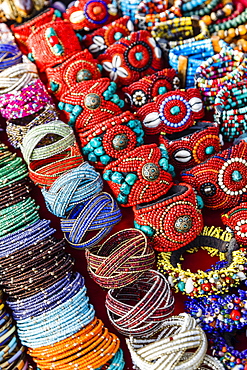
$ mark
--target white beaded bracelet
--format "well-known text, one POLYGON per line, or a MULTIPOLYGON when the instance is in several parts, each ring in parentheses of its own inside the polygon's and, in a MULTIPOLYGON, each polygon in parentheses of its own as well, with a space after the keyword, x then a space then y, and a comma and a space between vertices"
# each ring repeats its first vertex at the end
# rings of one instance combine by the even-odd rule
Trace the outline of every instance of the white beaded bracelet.
MULTIPOLYGON (((208 355, 205 355, 203 362, 198 369, 199 370, 225 370, 225 368, 221 362, 218 359, 208 355)), ((182 360, 183 360, 191 356, 193 356, 193 353, 189 352, 187 352, 182 356, 182 360)))

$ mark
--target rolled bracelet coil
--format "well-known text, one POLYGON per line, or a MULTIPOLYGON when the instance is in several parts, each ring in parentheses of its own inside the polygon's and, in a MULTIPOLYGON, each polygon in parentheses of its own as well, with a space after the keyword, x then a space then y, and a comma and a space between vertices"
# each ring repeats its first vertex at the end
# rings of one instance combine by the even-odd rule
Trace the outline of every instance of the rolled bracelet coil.
POLYGON ((0 65, 0 71, 5 69, 14 65, 22 62, 22 54, 21 52, 16 45, 10 44, 0 44, 0 60, 1 58, 0 65))

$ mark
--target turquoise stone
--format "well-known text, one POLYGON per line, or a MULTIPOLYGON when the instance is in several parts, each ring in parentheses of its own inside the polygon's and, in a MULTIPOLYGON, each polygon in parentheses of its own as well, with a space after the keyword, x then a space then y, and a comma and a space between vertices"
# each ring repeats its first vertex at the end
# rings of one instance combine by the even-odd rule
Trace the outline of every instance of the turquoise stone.
POLYGON ((236 170, 232 172, 232 180, 236 182, 238 182, 242 180, 242 176, 240 172, 237 170, 236 170))
POLYGON ((95 155, 99 156, 103 156, 105 153, 104 148, 101 146, 95 149, 94 150, 95 155))
POLYGON ((32 53, 28 53, 28 59, 33 62, 35 62, 35 60, 32 53))
POLYGON ((120 192, 126 195, 127 195, 129 194, 131 190, 131 186, 130 186, 125 182, 121 185, 120 190, 120 192))
POLYGON ((159 165, 166 171, 168 170, 168 160, 165 158, 161 158, 159 161, 159 165))
POLYGON ((143 58, 143 53, 141 52, 136 52, 135 54, 135 58, 139 61, 141 61, 143 58))
POLYGON ((76 119, 77 117, 72 114, 71 113, 70 118, 68 124, 70 127, 73 127, 76 121, 76 119))
POLYGON ((104 172, 103 175, 103 179, 107 181, 111 181, 112 171, 110 170, 108 170, 104 172))
POLYGON ((182 281, 180 281, 177 285, 179 290, 182 291, 186 290, 185 289, 185 283, 182 281))
POLYGON ((120 32, 116 32, 114 35, 114 39, 117 41, 123 37, 123 34, 120 32))
POLYGON ((96 137, 90 140, 90 144, 93 148, 97 148, 101 146, 102 142, 102 139, 98 137, 96 137))
POLYGON ((141 230, 141 226, 134 220, 134 226, 136 229, 141 230))
POLYGON ((82 112, 83 108, 79 105, 75 105, 72 112, 73 112, 74 115, 77 116, 82 112))
POLYGON ((110 156, 106 155, 102 155, 101 157, 100 155, 100 160, 103 165, 107 165, 111 160, 110 156))
POLYGON ((158 93, 160 95, 161 95, 167 92, 167 88, 165 86, 161 86, 160 88, 159 86, 158 93))
POLYGON ((113 172, 111 179, 111 181, 118 184, 122 184, 124 180, 124 179, 123 175, 119 172, 113 172))
POLYGON ((167 173, 168 171, 172 176, 173 177, 177 176, 176 175, 175 170, 173 165, 169 164, 168 167, 167 173))
POLYGON ((128 200, 128 197, 127 196, 120 193, 117 198, 117 201, 122 204, 126 204, 128 200))
POLYGON ((46 32, 46 36, 48 37, 53 36, 57 36, 56 32, 55 31, 52 27, 48 27, 50 28, 47 28, 46 32))
POLYGON ((65 103, 61 102, 58 103, 58 107, 61 111, 62 110, 64 109, 65 103))
POLYGON ((66 112, 71 113, 74 107, 72 104, 65 103, 64 109, 66 112))
POLYGON ((125 179, 125 182, 130 185, 133 186, 137 179, 137 177, 135 174, 131 174, 131 173, 127 175, 125 179))
POLYGON ((128 127, 133 129, 134 128, 136 127, 136 121, 134 120, 130 120, 127 125, 128 125, 128 127))
POLYGON ((173 115, 176 115, 180 113, 180 107, 178 106, 174 106, 170 109, 170 113, 173 115))
POLYGON ((62 17, 62 13, 58 10, 56 9, 55 8, 54 13, 56 16, 56 17, 61 18, 62 17))
POLYGON ((202 209, 204 207, 204 203, 202 197, 198 195, 196 195, 197 205, 199 209, 202 209))
POLYGON ((208 156, 209 155, 213 154, 215 150, 213 146, 208 146, 207 148, 206 146, 205 152, 208 156))
POLYGON ((53 50, 56 54, 61 55, 63 54, 64 50, 62 46, 58 44, 57 44, 53 46, 53 50))
POLYGON ((52 91, 55 92, 58 90, 59 86, 60 85, 52 81, 50 81, 50 86, 52 91))
POLYGON ((146 225, 147 226, 141 226, 141 231, 144 231, 142 232, 146 234, 146 235, 151 237, 152 236, 153 236, 155 232, 154 231, 151 227, 146 225))
POLYGON ((97 158, 93 152, 92 152, 88 154, 88 160, 94 162, 98 161, 97 160, 97 158))

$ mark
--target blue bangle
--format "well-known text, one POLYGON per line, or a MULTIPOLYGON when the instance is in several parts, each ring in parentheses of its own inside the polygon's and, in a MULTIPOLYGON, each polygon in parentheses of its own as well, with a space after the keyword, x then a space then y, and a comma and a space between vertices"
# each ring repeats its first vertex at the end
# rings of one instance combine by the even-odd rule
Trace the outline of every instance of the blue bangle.
POLYGON ((22 62, 22 54, 20 50, 19 50, 17 46, 8 44, 0 44, 0 70, 3 70, 14 65, 22 62))

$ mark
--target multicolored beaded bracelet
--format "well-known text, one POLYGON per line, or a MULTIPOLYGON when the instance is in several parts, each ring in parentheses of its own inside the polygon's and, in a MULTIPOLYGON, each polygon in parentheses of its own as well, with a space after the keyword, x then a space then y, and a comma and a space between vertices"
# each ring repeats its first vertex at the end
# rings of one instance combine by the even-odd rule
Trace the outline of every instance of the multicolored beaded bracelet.
POLYGON ((108 289, 117 289, 130 284, 142 276, 144 272, 152 268, 155 261, 155 255, 151 245, 148 242, 146 236, 141 231, 134 229, 125 229, 111 236, 100 246, 99 245, 86 250, 87 266, 89 273, 93 280, 102 287, 108 289))
POLYGON ((191 88, 186 91, 181 90, 171 91, 156 97, 154 102, 146 104, 138 110, 138 116, 143 121, 143 125, 146 133, 151 135, 159 133, 163 131, 168 134, 172 134, 178 132, 183 131, 194 124, 196 119, 201 119, 204 115, 204 109, 200 93, 198 89, 191 88))
POLYGON ((132 22, 134 22, 135 18, 136 10, 140 2, 140 0, 132 0, 131 2, 127 0, 118 0, 116 1, 118 9, 120 9, 121 13, 125 16, 129 16, 132 22))
POLYGON ((156 96, 163 94, 169 91, 176 90, 180 87, 180 81, 175 70, 173 69, 164 69, 160 71, 148 76, 146 76, 139 80, 127 86, 122 89, 125 94, 126 99, 130 106, 132 111, 136 111, 144 105, 153 101, 156 96))
POLYGON ((179 249, 196 238, 203 228, 203 221, 201 212, 199 208, 202 206, 201 201, 196 195, 191 186, 186 184, 181 183, 171 187, 168 192, 153 202, 147 202, 133 207, 134 215, 134 226, 139 229, 152 238, 154 250, 167 252, 179 249))
POLYGON ((208 332, 212 333, 216 330, 222 332, 232 332, 237 329, 239 330, 245 327, 247 323, 247 292, 239 289, 237 293, 226 295, 214 295, 207 297, 203 297, 199 299, 191 299, 185 302, 186 309, 193 317, 199 321, 203 329, 208 332))
POLYGON ((0 71, 2 71, 5 69, 15 65, 22 62, 22 54, 18 47, 16 45, 8 44, 2 44, 1 42, 0 47, 0 71))
POLYGON ((162 131, 159 138, 159 142, 165 146, 169 155, 169 162, 173 165, 176 170, 182 170, 196 166, 198 164, 203 162, 213 155, 220 151, 222 142, 219 132, 219 126, 215 123, 202 121, 204 122, 198 122, 193 126, 183 131, 172 134, 167 134, 162 131))
POLYGON ((235 5, 232 0, 222 0, 219 5, 208 15, 203 16, 202 19, 208 26, 213 23, 213 24, 217 23, 221 23, 222 19, 226 20, 231 16, 236 9, 235 5))
POLYGON ((108 316, 113 326, 121 333, 126 336, 143 337, 151 336, 154 333, 162 326, 164 319, 172 313, 174 309, 174 297, 173 297, 168 283, 164 276, 158 272, 153 270, 148 270, 138 279, 133 283, 128 286, 117 289, 112 289, 107 292, 106 299, 106 305, 108 316))
MULTIPOLYGON (((219 4, 220 0, 212 0, 208 2, 207 1, 203 1, 203 4, 198 4, 199 5, 198 9, 196 6, 196 9, 191 9, 191 7, 184 9, 183 14, 183 16, 188 17, 193 16, 197 16, 202 17, 206 15, 211 13, 215 7, 219 4)), ((184 7, 188 4, 187 2, 184 6, 184 7)), ((198 3, 198 0, 197 0, 197 4, 198 3)), ((192 2, 189 3, 190 5, 192 2)))
POLYGON ((238 206, 233 208, 229 211, 228 212, 221 215, 222 222, 226 225, 226 228, 228 232, 232 233, 234 237, 237 241, 240 244, 247 245, 247 203, 245 202, 240 202, 242 203, 238 206))
POLYGON ((177 293, 179 291, 192 297, 201 297, 213 294, 222 294, 229 291, 230 288, 238 286, 245 278, 242 273, 247 267, 247 253, 246 249, 238 247, 235 239, 231 239, 231 235, 219 228, 210 227, 205 227, 200 235, 190 243, 179 249, 178 251, 166 253, 160 253, 158 257, 158 270, 168 276, 168 281, 177 293), (200 248, 205 249, 211 254, 220 256, 220 261, 213 265, 206 271, 199 270, 193 274, 189 269, 183 270, 180 262, 182 254, 185 251, 192 253, 200 248))
POLYGON ((242 24, 246 22, 247 18, 247 9, 244 7, 242 12, 238 15, 233 17, 233 18, 228 20, 224 22, 218 23, 220 24, 215 24, 209 25, 209 30, 211 34, 218 31, 222 30, 226 30, 230 28, 235 28, 242 24))
POLYGON ((222 209, 231 208, 247 200, 247 144, 243 139, 239 143, 215 155, 198 165, 181 173, 182 180, 186 182, 196 189, 197 193, 201 196, 206 207, 213 209, 222 209))
POLYGON ((173 172, 173 167, 169 167, 167 150, 163 147, 159 147, 155 144, 141 146, 122 156, 116 161, 111 163, 106 166, 103 175, 103 179, 107 181, 113 192, 118 202, 124 207, 132 206, 137 204, 154 200, 165 194, 172 187, 172 176, 170 172, 173 172))
POLYGON ((127 111, 119 115, 97 124, 92 129, 79 132, 79 136, 81 145, 82 153, 89 161, 93 163, 96 168, 103 168, 108 164, 128 153, 132 150, 141 145, 144 144, 144 132, 141 123, 133 114, 127 111))

